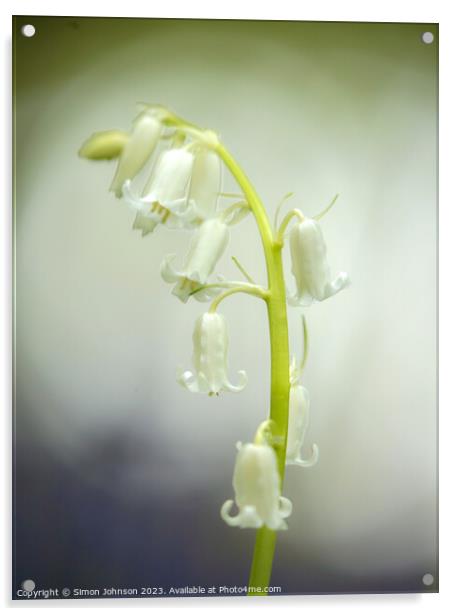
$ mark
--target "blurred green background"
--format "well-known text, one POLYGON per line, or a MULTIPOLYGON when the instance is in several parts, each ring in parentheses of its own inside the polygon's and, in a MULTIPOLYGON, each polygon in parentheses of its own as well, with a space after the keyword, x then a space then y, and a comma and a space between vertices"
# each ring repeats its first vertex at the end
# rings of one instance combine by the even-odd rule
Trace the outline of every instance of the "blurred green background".
MULTIPOLYGON (((241 585, 247 582, 255 531, 227 528, 218 515, 222 502, 233 495, 231 483, 236 440, 248 441, 268 412, 269 364, 267 321, 263 305, 248 297, 230 298, 223 307, 230 329, 229 370, 246 369, 250 382, 243 393, 212 398, 189 394, 175 383, 176 367, 191 367, 193 323, 204 307, 196 302, 181 304, 159 277, 163 255, 176 252, 178 265, 186 250, 188 235, 161 228, 143 240, 132 228, 132 212, 108 192, 115 165, 78 159, 80 144, 95 130, 129 127, 139 101, 160 102, 191 121, 216 130, 251 178, 271 215, 285 192, 295 192, 290 204, 313 216, 340 192, 337 205, 322 221, 332 272, 349 271, 352 287, 307 311, 310 351, 304 381, 311 394, 312 416, 307 445, 319 443, 321 462, 309 471, 289 466, 283 492, 295 505, 287 533, 280 533, 272 581, 287 593, 437 590, 436 411, 436 229, 438 28, 431 24, 316 23, 40 17, 14 18, 16 348, 15 433, 15 589, 28 577, 45 586, 241 585), (19 29, 28 22, 37 27, 34 38, 24 38, 19 29), (425 30, 436 36, 432 45, 421 41, 425 30), (436 581, 426 588, 421 580, 429 572, 436 581)), ((259 283, 265 281, 262 251, 252 219, 233 229, 230 246, 218 270, 229 278, 239 277, 229 257, 235 254, 259 283)), ((290 310, 291 352, 301 350, 300 311, 290 310)), ((287 250, 285 266, 288 288, 293 289, 287 250)), ((236 188, 226 175, 224 190, 236 188)))

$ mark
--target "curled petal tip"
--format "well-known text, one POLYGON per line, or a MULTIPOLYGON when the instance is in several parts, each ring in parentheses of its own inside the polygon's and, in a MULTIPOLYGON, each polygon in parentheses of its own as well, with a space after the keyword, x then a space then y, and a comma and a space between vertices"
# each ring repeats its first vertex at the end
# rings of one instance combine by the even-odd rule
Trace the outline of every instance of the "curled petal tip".
POLYGON ((198 382, 195 376, 192 371, 187 370, 180 374, 180 372, 177 373, 177 382, 181 385, 186 389, 192 393, 196 393, 199 391, 198 382))
POLYGON ((279 513, 281 517, 282 518, 286 518, 290 516, 292 512, 293 507, 292 502, 291 500, 283 496, 280 496, 279 503, 279 513))
POLYGON ((242 370, 241 370, 236 373, 239 375, 239 384, 237 385, 230 384, 228 380, 225 384, 225 389, 228 391, 235 393, 242 391, 248 383, 248 379, 246 371, 242 370))
POLYGON ((350 285, 350 280, 349 275, 345 272, 341 272, 332 282, 327 285, 326 293, 326 297, 330 297, 333 295, 337 294, 337 293, 350 285))
POLYGON ((160 273, 163 280, 168 283, 172 283, 177 281, 180 277, 180 273, 176 271, 174 267, 171 264, 176 255, 174 254, 170 254, 165 256, 163 261, 160 267, 160 273))
POLYGON ((230 527, 251 528, 260 528, 263 523, 254 506, 244 506, 237 515, 231 516, 229 512, 235 502, 232 500, 226 500, 222 506, 220 512, 222 518, 230 527))
POLYGON ((232 500, 226 500, 221 507, 220 514, 222 518, 228 525, 233 527, 238 526, 239 522, 239 515, 231 516, 229 512, 235 502, 232 500))
POLYGON ((319 458, 319 448, 317 444, 312 444, 312 452, 310 457, 304 460, 299 456, 292 461, 285 463, 291 465, 296 465, 305 468, 312 467, 318 462, 319 458))

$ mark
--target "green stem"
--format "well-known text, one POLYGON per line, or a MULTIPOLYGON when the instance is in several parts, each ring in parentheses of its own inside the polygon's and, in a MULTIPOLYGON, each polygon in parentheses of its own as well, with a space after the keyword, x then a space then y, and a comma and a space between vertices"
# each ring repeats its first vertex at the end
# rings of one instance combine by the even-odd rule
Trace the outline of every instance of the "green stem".
MULTIPOLYGON (((281 485, 284 477, 289 408, 289 351, 285 285, 284 283, 282 257, 282 243, 277 241, 263 204, 245 173, 212 131, 203 131, 167 110, 167 123, 182 129, 192 138, 208 140, 207 145, 216 151, 241 188, 255 218, 261 237, 265 257, 268 280, 269 295, 264 298, 267 306, 270 336, 271 360, 271 389, 270 412, 274 441, 279 443, 275 446, 281 485)), ((263 595, 268 594, 264 589, 269 585, 275 549, 276 533, 264 526, 257 532, 249 582, 249 595, 263 595)))
MULTIPOLYGON (((250 294, 262 299, 266 300, 269 296, 269 292, 267 292, 262 288, 255 285, 244 284, 231 288, 223 292, 214 299, 210 306, 208 311, 211 313, 216 311, 219 303, 231 295, 238 293, 243 293, 250 294)), ((207 286, 203 288, 208 288, 210 285, 207 286)))
POLYGON ((285 217, 282 222, 278 231, 277 237, 279 244, 283 245, 285 231, 290 221, 295 217, 302 221, 304 220, 304 216, 300 210, 294 209, 289 212, 285 217))
MULTIPOLYGON (((241 188, 252 211, 259 229, 263 246, 267 270, 269 294, 266 299, 270 336, 271 362, 271 385, 270 418, 273 422, 273 435, 279 443, 275 448, 281 484, 284 478, 289 406, 289 353, 286 297, 281 250, 281 244, 277 242, 264 207, 251 182, 235 160, 221 143, 215 149, 241 188)), ((249 595, 263 595, 268 594, 264 589, 269 585, 276 543, 276 532, 264 526, 257 532, 249 582, 249 595)))

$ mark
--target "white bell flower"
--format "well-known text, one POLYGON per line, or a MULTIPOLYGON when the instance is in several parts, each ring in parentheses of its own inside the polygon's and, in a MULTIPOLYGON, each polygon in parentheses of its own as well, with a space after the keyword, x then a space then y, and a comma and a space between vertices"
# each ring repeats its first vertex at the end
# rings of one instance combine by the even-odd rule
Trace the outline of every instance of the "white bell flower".
POLYGON ((225 501, 221 509, 221 515, 224 521, 230 526, 244 528, 259 528, 264 525, 274 531, 287 529, 285 518, 289 517, 292 511, 292 504, 290 500, 280 495, 280 479, 275 452, 271 446, 265 443, 261 444, 251 443, 245 444, 237 443, 238 451, 235 464, 233 479, 233 486, 235 494, 235 502, 239 509, 238 514, 231 516, 229 512, 234 503, 233 499, 225 501))
MULTIPOLYGON (((161 266, 161 276, 166 283, 176 283, 172 292, 184 302, 188 300, 190 294, 207 282, 208 278, 213 272, 229 241, 229 230, 227 224, 219 218, 215 218, 206 221, 195 231, 185 263, 181 271, 174 269, 171 263, 175 255, 166 256, 161 266)), ((204 293, 202 296, 196 298, 205 302, 208 298, 208 293, 204 293)))
POLYGON ((316 444, 312 444, 312 453, 310 458, 306 460, 302 459, 301 450, 310 421, 310 398, 307 389, 298 382, 300 375, 300 369, 296 368, 296 362, 294 356, 290 370, 290 383, 291 381, 289 404, 289 410, 288 433, 286 455, 286 464, 307 467, 313 466, 318 461, 319 455, 319 450, 316 444))
POLYGON ((210 395, 218 395, 220 391, 239 392, 244 388, 247 382, 246 371, 239 371, 240 381, 239 385, 234 385, 229 382, 227 374, 227 359, 228 337, 226 322, 224 316, 216 312, 205 312, 196 322, 193 335, 193 361, 195 372, 188 370, 178 375, 178 382, 191 392, 206 393, 210 395))
POLYGON ((134 178, 142 169, 152 154, 160 138, 162 129, 162 124, 158 115, 154 110, 146 110, 139 115, 134 121, 133 127, 128 140, 123 147, 119 157, 118 166, 110 188, 119 198, 122 194, 122 189, 125 182, 134 178))
POLYGON ((211 218, 215 216, 218 194, 221 188, 221 161, 218 155, 214 151, 204 148, 199 148, 196 153, 193 168, 189 196, 189 200, 193 205, 191 223, 198 222, 211 218))
POLYGON ((133 228, 141 229, 144 235, 153 231, 156 226, 161 223, 174 228, 183 227, 190 205, 188 197, 189 186, 194 160, 193 154, 186 148, 172 148, 162 153, 153 170, 152 175, 146 187, 144 197, 135 196, 131 189, 130 181, 126 181, 123 187, 123 195, 126 201, 137 213, 133 228))
POLYGON ((294 297, 289 297, 289 303, 296 306, 309 306, 315 301, 321 301, 337 293, 349 284, 349 278, 347 273, 341 272, 332 282, 326 254, 326 246, 319 223, 311 218, 305 218, 293 226, 290 235, 290 247, 292 267, 292 272, 296 281, 297 290, 294 297))

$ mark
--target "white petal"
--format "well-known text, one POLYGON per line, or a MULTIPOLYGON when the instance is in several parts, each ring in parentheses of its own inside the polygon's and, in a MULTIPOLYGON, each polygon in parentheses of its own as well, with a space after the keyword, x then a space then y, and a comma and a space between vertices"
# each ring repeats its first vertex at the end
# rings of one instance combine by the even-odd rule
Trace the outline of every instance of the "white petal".
POLYGON ((144 215, 151 215, 151 203, 144 199, 134 194, 131 187, 131 180, 127 180, 123 183, 122 190, 122 194, 125 201, 132 209, 144 215))
POLYGON ((247 371, 241 370, 236 373, 240 376, 239 385, 232 385, 226 378, 226 380, 223 386, 223 389, 230 392, 235 393, 239 392, 243 390, 247 384, 248 380, 246 372, 247 371))
POLYGON ((123 148, 119 160, 117 169, 113 180, 110 189, 116 193, 116 196, 120 197, 122 193, 122 186, 126 180, 134 178, 141 170, 152 154, 160 137, 162 126, 155 114, 150 112, 143 112, 135 121, 128 141, 123 148))
POLYGON ((178 280, 176 284, 172 290, 172 294, 178 297, 183 303, 187 302, 190 296, 195 290, 202 284, 187 277, 183 277, 178 280))
POLYGON ((137 213, 134 220, 133 225, 133 229, 142 231, 142 238, 150 233, 152 233, 158 224, 158 221, 146 216, 142 215, 141 213, 137 213))
POLYGON ((172 267, 171 262, 175 257, 177 255, 172 254, 166 255, 161 265, 160 269, 160 273, 162 278, 165 282, 170 283, 176 282, 183 277, 183 273, 176 270, 172 267))
POLYGON ((250 528, 260 528, 263 524, 263 523, 254 506, 244 506, 237 515, 231 516, 229 512, 235 501, 231 500, 227 500, 223 505, 220 512, 223 520, 231 527, 250 528))
POLYGON ((192 393, 199 393, 198 383, 195 375, 189 370, 177 375, 177 382, 188 390, 192 393))
POLYGON ((239 525, 239 521, 240 515, 230 516, 229 512, 234 502, 233 500, 226 500, 223 504, 220 511, 221 516, 224 521, 230 526, 235 527, 239 525))
POLYGON ((150 179, 145 190, 145 199, 148 199, 151 203, 157 202, 162 206, 170 209, 175 204, 180 203, 180 208, 186 207, 188 202, 188 191, 194 158, 193 154, 184 148, 173 148, 162 153, 154 168, 150 179))
POLYGON ((307 467, 311 467, 315 465, 318 461, 319 457, 319 448, 317 444, 312 444, 312 453, 309 459, 304 460, 299 456, 293 460, 287 460, 285 465, 295 465, 306 468, 307 467))
POLYGON ((198 280, 202 283, 205 283, 214 270, 218 261, 221 257, 229 241, 229 230, 227 226, 217 219, 211 219, 203 223, 193 235, 190 247, 185 262, 184 269, 188 278, 198 280))
POLYGON ((279 502, 279 513, 282 518, 286 518, 290 516, 292 512, 293 506, 291 500, 285 497, 281 496, 280 495, 279 502))
POLYGON ((173 213, 178 217, 183 218, 185 222, 189 215, 190 211, 192 211, 193 205, 185 198, 181 198, 174 201, 170 201, 166 203, 161 205, 173 213))
POLYGON ((196 228, 198 224, 196 219, 195 206, 194 202, 188 201, 184 197, 183 199, 168 203, 167 207, 172 214, 169 218, 167 218, 164 224, 170 228, 175 228, 192 229, 196 228))
POLYGON ((196 155, 193 166, 189 197, 191 201, 195 204, 195 215, 204 220, 214 216, 216 208, 217 198, 221 185, 221 162, 219 156, 213 151, 206 149, 200 149, 196 155))
POLYGON ((240 222, 249 214, 251 210, 249 206, 244 202, 240 203, 238 208, 234 208, 232 212, 225 217, 224 216, 224 210, 221 215, 227 225, 232 226, 236 225, 240 222))
POLYGON ((239 514, 239 524, 240 528, 260 528, 263 524, 263 522, 256 510, 254 506, 247 505, 242 508, 239 514))
POLYGON ((286 530, 289 528, 288 527, 286 523, 282 518, 278 516, 278 517, 272 519, 267 522, 266 521, 266 526, 270 529, 276 531, 282 530, 286 530))
POLYGON ((348 274, 345 272, 341 272, 335 279, 332 283, 327 283, 325 290, 326 298, 330 297, 350 285, 350 280, 348 274))

